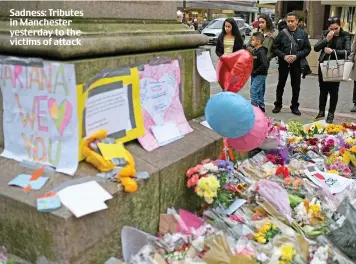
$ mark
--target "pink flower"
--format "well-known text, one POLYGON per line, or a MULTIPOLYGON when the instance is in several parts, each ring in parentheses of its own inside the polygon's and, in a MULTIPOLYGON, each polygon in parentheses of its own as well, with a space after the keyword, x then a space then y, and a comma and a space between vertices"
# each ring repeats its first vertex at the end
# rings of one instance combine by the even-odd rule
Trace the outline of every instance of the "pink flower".
POLYGON ((203 165, 201 164, 197 165, 196 164, 195 168, 194 168, 196 173, 199 173, 200 171, 203 167, 203 165))
POLYGON ((240 216, 236 215, 233 214, 232 216, 231 214, 229 218, 234 221, 241 223, 244 223, 244 219, 240 216))
POLYGON ((206 164, 212 161, 210 159, 206 159, 204 160, 200 163, 205 164, 206 164))
POLYGON ((195 186, 197 185, 195 184, 197 184, 199 180, 199 176, 198 174, 194 174, 188 181, 187 183, 187 187, 189 188, 195 186))
POLYGON ((332 139, 328 139, 327 142, 327 146, 331 147, 334 146, 334 140, 332 139))
POLYGON ((189 179, 195 172, 194 168, 192 168, 188 169, 188 171, 186 173, 186 175, 189 179))

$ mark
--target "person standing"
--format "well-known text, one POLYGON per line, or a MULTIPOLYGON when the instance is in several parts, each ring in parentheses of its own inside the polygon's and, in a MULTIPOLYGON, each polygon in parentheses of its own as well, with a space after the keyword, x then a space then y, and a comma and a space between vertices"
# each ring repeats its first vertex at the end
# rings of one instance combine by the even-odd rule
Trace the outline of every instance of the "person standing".
POLYGON ((260 108, 264 113, 265 111, 264 97, 265 93, 265 83, 268 71, 269 66, 269 62, 267 58, 267 48, 262 45, 264 41, 264 35, 260 32, 255 32, 252 37, 251 44, 254 48, 253 53, 252 52, 254 61, 253 66, 253 70, 251 76, 251 86, 250 90, 251 104, 255 106, 260 108))
MULTIPOLYGON (((273 23, 270 17, 266 14, 261 14, 258 19, 259 24, 259 28, 258 31, 262 33, 264 37, 264 40, 262 46, 266 48, 267 50, 267 57, 269 63, 271 60, 275 55, 274 56, 273 46, 276 35, 274 28, 273 23)), ((253 48, 251 44, 251 42, 252 38, 251 38, 246 48, 252 52, 253 48)))
POLYGON ((352 44, 351 53, 348 59, 354 62, 354 66, 352 71, 350 75, 350 77, 353 81, 354 79, 353 96, 353 103, 354 105, 352 109, 351 108, 351 112, 356 112, 356 37, 354 37, 353 40, 352 44))
POLYGON ((222 33, 219 35, 216 46, 216 54, 219 58, 220 57, 225 54, 230 54, 239 50, 243 48, 244 43, 240 32, 236 22, 233 18, 227 18, 224 22, 222 28, 222 33))
POLYGON ((302 69, 301 64, 301 60, 306 58, 311 53, 311 46, 306 32, 298 27, 298 19, 296 13, 292 12, 287 14, 287 28, 280 31, 275 40, 275 53, 279 60, 279 77, 276 94, 275 108, 271 111, 274 113, 280 113, 282 106, 284 89, 289 73, 291 78, 292 96, 291 104, 290 108, 293 114, 300 116, 302 114, 299 110, 299 96, 300 90, 302 69))
MULTIPOLYGON (((330 59, 335 60, 337 55, 337 59, 347 59, 351 52, 351 43, 349 33, 345 32, 341 27, 340 18, 336 17, 330 17, 328 20, 328 30, 324 31, 322 35, 320 40, 316 43, 314 47, 314 51, 317 52, 321 51, 319 58, 319 63, 323 62, 330 59)), ((330 95, 330 102, 328 114, 326 121, 328 123, 332 123, 338 100, 338 94, 339 90, 340 82, 325 82, 324 83, 320 66, 319 65, 318 74, 320 91, 319 100, 319 112, 316 119, 325 118, 325 111, 328 95, 330 95)))

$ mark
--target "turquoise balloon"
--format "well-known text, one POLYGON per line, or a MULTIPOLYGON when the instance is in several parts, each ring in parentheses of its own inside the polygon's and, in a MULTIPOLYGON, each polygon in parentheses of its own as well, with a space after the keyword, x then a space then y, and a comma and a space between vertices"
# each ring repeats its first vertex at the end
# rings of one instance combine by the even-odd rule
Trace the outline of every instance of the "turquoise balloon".
POLYGON ((212 129, 221 135, 225 137, 232 138, 236 138, 241 137, 249 133, 253 127, 255 122, 255 116, 253 108, 249 101, 242 96, 238 94, 230 92, 222 92, 217 94, 210 98, 206 106, 205 111, 205 116, 208 123, 212 129))

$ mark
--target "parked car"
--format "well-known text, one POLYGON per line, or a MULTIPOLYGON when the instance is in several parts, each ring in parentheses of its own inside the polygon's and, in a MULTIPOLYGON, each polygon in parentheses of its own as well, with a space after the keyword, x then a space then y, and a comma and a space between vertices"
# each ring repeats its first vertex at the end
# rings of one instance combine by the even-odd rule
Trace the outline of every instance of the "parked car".
POLYGON ((201 33, 203 29, 207 27, 210 23, 212 21, 205 21, 201 24, 199 24, 198 29, 200 33, 201 33))
POLYGON ((252 32, 252 28, 249 24, 245 23, 245 34, 248 36, 250 36, 252 32))
MULTIPOLYGON (((209 44, 214 44, 214 46, 217 42, 218 36, 221 34, 223 25, 226 18, 218 18, 213 20, 203 29, 201 33, 209 37, 209 44)), ((244 41, 246 36, 245 29, 245 21, 241 18, 233 17, 236 22, 238 26, 243 39, 244 41)))

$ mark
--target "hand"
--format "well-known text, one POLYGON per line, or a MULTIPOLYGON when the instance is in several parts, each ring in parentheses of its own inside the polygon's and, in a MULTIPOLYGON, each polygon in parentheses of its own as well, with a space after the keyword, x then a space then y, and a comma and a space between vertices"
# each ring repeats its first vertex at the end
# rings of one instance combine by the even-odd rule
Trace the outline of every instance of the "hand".
POLYGON ((326 47, 325 46, 324 51, 326 54, 331 54, 333 51, 333 49, 326 47))
POLYGON ((330 41, 331 41, 334 35, 334 31, 330 31, 327 35, 327 40, 330 41))
POLYGON ((284 60, 288 63, 290 64, 293 63, 292 58, 291 59, 292 55, 288 55, 284 57, 284 60))
POLYGON ((290 57, 292 61, 292 63, 296 61, 297 58, 296 55, 290 55, 290 57))

